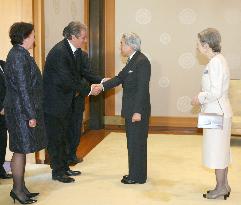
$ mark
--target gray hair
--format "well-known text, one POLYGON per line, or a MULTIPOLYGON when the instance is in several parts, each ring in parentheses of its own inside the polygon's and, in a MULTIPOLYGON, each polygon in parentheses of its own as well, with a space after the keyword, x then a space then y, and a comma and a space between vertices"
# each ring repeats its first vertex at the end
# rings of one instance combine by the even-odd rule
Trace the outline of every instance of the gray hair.
POLYGON ((69 23, 68 26, 65 27, 63 31, 63 34, 64 38, 69 39, 67 40, 71 40, 72 39, 72 35, 76 36, 74 37, 79 37, 81 32, 82 31, 86 31, 87 33, 87 26, 83 24, 78 21, 73 21, 69 23))
POLYGON ((214 53, 215 52, 221 52, 221 44, 220 46, 221 40, 221 36, 218 30, 214 28, 208 28, 204 30, 199 33, 198 32, 198 37, 202 45, 206 43, 207 43, 214 53))
POLYGON ((138 51, 142 50, 141 49, 141 41, 140 37, 136 34, 132 32, 128 33, 126 33, 122 34, 122 38, 124 41, 126 45, 130 46, 133 50, 138 51))

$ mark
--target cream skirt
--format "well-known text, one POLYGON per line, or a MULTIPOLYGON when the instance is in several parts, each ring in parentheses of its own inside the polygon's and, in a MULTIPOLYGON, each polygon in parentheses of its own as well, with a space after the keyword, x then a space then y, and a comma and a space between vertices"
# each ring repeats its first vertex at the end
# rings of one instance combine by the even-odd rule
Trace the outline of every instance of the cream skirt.
POLYGON ((228 167, 231 162, 230 144, 231 134, 231 119, 233 118, 224 118, 223 129, 203 129, 203 154, 202 152, 203 158, 203 162, 206 167, 213 169, 223 169, 227 167, 228 167))

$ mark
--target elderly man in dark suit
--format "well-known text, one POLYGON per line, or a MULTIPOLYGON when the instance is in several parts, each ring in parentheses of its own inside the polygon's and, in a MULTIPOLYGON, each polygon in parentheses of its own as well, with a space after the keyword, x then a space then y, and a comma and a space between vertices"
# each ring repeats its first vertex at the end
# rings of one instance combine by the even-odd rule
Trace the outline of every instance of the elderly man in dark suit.
POLYGON ((83 101, 85 96, 90 92, 90 87, 86 81, 86 80, 92 83, 101 83, 101 78, 93 74, 90 70, 88 65, 83 63, 87 54, 80 49, 86 42, 87 38, 87 27, 79 22, 71 22, 64 28, 63 33, 64 39, 54 46, 47 55, 45 67, 43 75, 44 85, 44 106, 47 135, 49 140, 48 149, 50 160, 50 165, 52 169, 52 179, 65 183, 68 183, 76 181, 70 176, 76 176, 82 173, 79 171, 73 171, 69 169, 68 159, 70 151, 70 142, 68 138, 68 131, 73 125, 68 123, 77 123, 70 120, 76 119, 73 117, 74 112, 77 108, 79 102, 83 107, 84 105, 81 101, 83 101))
POLYGON ((4 76, 4 70, 5 62, 1 60, 0 61, 0 178, 5 179, 12 178, 12 175, 7 173, 6 172, 3 166, 5 159, 7 143, 7 131, 4 114, 4 110, 3 103, 5 96, 6 92, 4 76))
POLYGON ((123 88, 122 107, 121 115, 125 118, 125 125, 127 140, 129 167, 129 174, 123 176, 121 182, 125 184, 142 184, 146 182, 147 176, 147 143, 149 119, 151 106, 150 103, 149 84, 151 73, 151 66, 149 61, 145 55, 140 52, 141 41, 138 35, 134 33, 126 33, 122 35, 121 44, 121 53, 124 57, 128 57, 127 64, 117 76, 99 85, 92 85, 94 91, 103 90, 105 91, 122 84, 123 88))

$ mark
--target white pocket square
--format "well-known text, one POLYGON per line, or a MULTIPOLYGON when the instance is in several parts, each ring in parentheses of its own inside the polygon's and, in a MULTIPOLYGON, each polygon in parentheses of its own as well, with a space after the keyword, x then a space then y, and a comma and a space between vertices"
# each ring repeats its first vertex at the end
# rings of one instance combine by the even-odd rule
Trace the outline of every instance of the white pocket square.
POLYGON ((134 71, 131 70, 129 71, 128 72, 128 73, 132 73, 134 71))

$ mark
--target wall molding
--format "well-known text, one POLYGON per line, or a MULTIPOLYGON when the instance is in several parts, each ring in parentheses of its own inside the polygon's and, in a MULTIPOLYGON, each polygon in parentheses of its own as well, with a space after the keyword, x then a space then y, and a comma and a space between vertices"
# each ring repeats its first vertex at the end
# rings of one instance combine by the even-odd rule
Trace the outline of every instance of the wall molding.
MULTIPOLYGON (((168 133, 189 134, 198 134, 202 133, 202 129, 198 129, 196 125, 197 125, 197 118, 193 117, 171 117, 161 116, 163 117, 156 116, 152 116, 154 117, 150 117, 150 122, 149 127, 150 131, 158 131, 168 133)), ((121 116, 115 115, 117 116, 106 116, 104 117, 105 127, 107 129, 116 130, 114 129, 120 130, 118 129, 123 130, 124 128, 124 120, 121 116)))
POLYGON ((32 0, 32 5, 33 21, 35 33, 35 46, 33 50, 34 56, 34 58, 37 64, 41 71, 43 71, 43 67, 45 60, 45 29, 44 10, 44 1, 40 0, 34 0, 33 2, 32 0))
MULTIPOLYGON (((107 77, 111 78, 115 76, 115 0, 105 0, 105 77, 107 77)), ((112 89, 107 92, 103 93, 105 94, 105 115, 109 116, 110 114, 111 116, 115 115, 115 89, 112 89)))
MULTIPOLYGON (((152 116, 154 117, 150 117, 150 126, 158 126, 183 127, 196 127, 197 123, 197 118, 193 117, 166 117, 152 116)), ((121 116, 117 115, 113 116, 106 116, 104 117, 105 123, 105 125, 124 125, 124 120, 121 116)))

